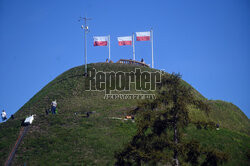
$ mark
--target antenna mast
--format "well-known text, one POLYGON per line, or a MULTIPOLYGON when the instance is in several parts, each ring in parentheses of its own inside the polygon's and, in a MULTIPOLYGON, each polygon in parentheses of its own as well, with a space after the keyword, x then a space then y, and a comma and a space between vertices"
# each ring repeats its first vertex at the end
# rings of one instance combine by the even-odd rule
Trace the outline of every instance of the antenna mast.
POLYGON ((79 21, 83 20, 84 22, 84 27, 82 24, 81 28, 84 29, 84 49, 85 63, 85 71, 84 76, 87 76, 87 39, 86 35, 89 31, 89 29, 87 25, 87 21, 90 20, 91 20, 91 18, 83 17, 79 17, 81 18, 77 21, 79 21))

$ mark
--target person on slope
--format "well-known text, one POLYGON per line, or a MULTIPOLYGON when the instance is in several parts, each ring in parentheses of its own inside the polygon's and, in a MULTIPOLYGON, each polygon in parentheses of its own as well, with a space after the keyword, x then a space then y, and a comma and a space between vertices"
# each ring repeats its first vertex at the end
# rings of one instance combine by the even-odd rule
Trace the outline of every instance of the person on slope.
POLYGON ((56 111, 57 103, 55 99, 53 102, 52 100, 51 107, 52 114, 56 114, 56 111))
POLYGON ((1 114, 2 118, 2 121, 5 121, 7 119, 7 115, 5 111, 3 110, 1 114))

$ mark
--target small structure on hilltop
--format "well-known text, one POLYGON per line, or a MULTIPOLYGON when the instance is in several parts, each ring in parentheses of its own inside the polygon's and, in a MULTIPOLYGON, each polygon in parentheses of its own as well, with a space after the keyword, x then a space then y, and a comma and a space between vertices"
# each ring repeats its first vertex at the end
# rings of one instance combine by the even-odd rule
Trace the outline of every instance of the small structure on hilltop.
POLYGON ((120 59, 120 60, 115 63, 129 64, 134 64, 142 66, 149 67, 149 66, 147 63, 146 65, 144 61, 142 62, 134 60, 122 59, 120 59))

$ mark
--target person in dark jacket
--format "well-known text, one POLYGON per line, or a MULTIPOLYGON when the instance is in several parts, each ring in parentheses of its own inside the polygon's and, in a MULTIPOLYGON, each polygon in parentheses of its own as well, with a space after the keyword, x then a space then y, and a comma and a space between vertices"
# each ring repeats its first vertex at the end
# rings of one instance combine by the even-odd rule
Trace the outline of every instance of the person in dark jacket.
POLYGON ((14 119, 14 115, 12 113, 11 117, 12 121, 14 119))

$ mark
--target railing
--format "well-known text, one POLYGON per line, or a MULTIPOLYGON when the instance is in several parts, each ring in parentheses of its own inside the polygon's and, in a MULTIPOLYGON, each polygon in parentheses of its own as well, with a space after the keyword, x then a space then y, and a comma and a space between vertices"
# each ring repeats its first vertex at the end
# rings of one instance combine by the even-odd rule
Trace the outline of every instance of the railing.
POLYGON ((9 155, 8 158, 5 163, 4 166, 10 166, 13 159, 17 150, 17 149, 23 138, 27 132, 29 128, 29 124, 28 126, 22 127, 21 128, 18 138, 13 148, 12 149, 12 150, 9 155))
POLYGON ((120 60, 115 63, 129 64, 134 64, 143 66, 148 67, 150 66, 148 65, 143 62, 132 60, 124 59, 120 59, 120 60))

